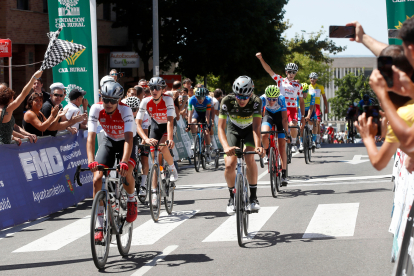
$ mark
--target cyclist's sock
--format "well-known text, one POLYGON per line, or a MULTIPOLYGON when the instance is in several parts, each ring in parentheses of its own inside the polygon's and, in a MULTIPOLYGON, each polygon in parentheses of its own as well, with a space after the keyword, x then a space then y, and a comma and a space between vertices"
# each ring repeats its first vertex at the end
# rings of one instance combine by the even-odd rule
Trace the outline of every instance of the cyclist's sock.
POLYGON ((128 194, 128 198, 127 202, 135 202, 135 194, 134 193, 132 194, 126 193, 128 194))
POLYGON ((300 139, 300 143, 303 143, 303 139, 301 135, 300 139))
POLYGON ((284 169, 282 169, 282 178, 286 178, 286 170, 284 169))
POLYGON ((234 198, 234 194, 233 191, 234 187, 230 188, 227 189, 229 189, 230 197, 233 198, 234 198))
POLYGON ((171 171, 176 170, 176 168, 174 164, 170 165, 169 166, 169 170, 171 171))
POLYGON ((97 227, 100 228, 98 227, 102 227, 103 223, 104 207, 105 206, 99 206, 98 209, 97 227))
POLYGON ((147 175, 142 175, 141 178, 141 182, 140 186, 143 187, 145 187, 147 178, 147 175))
POLYGON ((296 144, 296 138, 293 138, 292 136, 292 144, 296 144))
POLYGON ((256 193, 257 191, 257 184, 249 184, 250 192, 251 195, 250 196, 251 201, 252 199, 256 199, 257 197, 256 193))
POLYGON ((317 136, 316 134, 313 134, 312 138, 314 139, 311 139, 315 142, 316 142, 317 136))
POLYGON ((270 147, 266 149, 266 155, 269 156, 270 151, 270 147))
POLYGON ((316 139, 317 143, 321 142, 320 141, 320 134, 315 135, 317 136, 316 139))

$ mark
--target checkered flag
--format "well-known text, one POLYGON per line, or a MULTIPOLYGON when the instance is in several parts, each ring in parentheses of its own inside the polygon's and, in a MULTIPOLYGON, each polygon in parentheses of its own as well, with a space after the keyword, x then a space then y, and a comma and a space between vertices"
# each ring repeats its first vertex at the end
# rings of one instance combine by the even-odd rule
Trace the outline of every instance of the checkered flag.
POLYGON ((58 39, 60 33, 62 29, 62 26, 55 32, 49 32, 47 35, 50 41, 44 57, 44 60, 40 69, 43 71, 47 69, 51 68, 57 65, 67 58, 79 51, 85 49, 85 46, 78 44, 58 39))

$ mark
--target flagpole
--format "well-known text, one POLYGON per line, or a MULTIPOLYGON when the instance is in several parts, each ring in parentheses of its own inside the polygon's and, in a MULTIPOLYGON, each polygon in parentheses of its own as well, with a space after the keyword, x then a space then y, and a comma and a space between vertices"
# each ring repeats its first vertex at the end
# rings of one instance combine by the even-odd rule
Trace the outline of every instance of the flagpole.
POLYGON ((153 0, 153 76, 159 76, 159 35, 158 16, 158 0, 153 0))
POLYGON ((12 88, 12 57, 9 57, 9 86, 11 90, 12 88))
POLYGON ((91 20, 92 52, 93 74, 93 84, 94 92, 93 90, 94 97, 94 101, 96 104, 99 100, 99 92, 98 94, 99 86, 98 65, 98 51, 97 32, 97 28, 96 7, 96 0, 90 0, 90 16, 91 20))

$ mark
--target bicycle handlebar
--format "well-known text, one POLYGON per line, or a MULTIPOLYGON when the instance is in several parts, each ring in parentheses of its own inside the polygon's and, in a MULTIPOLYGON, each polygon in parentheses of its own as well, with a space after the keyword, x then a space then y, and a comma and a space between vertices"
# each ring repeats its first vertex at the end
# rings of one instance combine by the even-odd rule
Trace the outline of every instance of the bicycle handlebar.
POLYGON ((285 133, 286 135, 286 132, 284 131, 263 131, 265 132, 261 132, 261 134, 272 134, 281 133, 285 133))
POLYGON ((295 128, 300 129, 300 127, 298 126, 288 126, 288 128, 295 128))

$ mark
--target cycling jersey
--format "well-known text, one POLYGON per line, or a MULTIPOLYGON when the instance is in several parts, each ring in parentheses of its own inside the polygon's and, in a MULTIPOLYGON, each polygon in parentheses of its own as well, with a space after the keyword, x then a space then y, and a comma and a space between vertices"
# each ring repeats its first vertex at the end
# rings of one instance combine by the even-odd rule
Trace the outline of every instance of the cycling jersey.
POLYGON ((325 94, 324 90, 324 86, 317 84, 314 85, 310 84, 309 87, 309 94, 310 94, 314 95, 315 99, 315 103, 316 105, 320 105, 320 97, 325 94))
POLYGON ((286 104, 287 108, 292 107, 296 107, 296 98, 299 97, 303 97, 302 91, 303 89, 301 84, 294 81, 290 81, 286 78, 282 78, 280 75, 274 74, 272 77, 276 82, 280 90, 282 96, 283 95, 284 96, 286 100, 286 104))
MULTIPOLYGON (((145 112, 144 117, 142 121, 142 129, 148 129, 151 123, 150 121, 150 117, 148 113, 149 112, 145 112)), ((138 117, 138 112, 136 118, 136 119, 140 119, 138 117)))
POLYGON ((117 109, 110 116, 106 113, 102 102, 96 103, 98 104, 93 104, 90 110, 89 118, 88 123, 88 131, 97 133, 98 123, 99 122, 103 129, 105 135, 115 141, 125 140, 124 132, 132 132, 134 137, 136 134, 136 124, 134 120, 132 110, 126 105, 122 103, 118 103, 117 109))
POLYGON ((237 131, 239 129, 244 129, 252 125, 254 117, 262 118, 261 111, 261 100, 257 95, 253 94, 245 107, 240 107, 237 102, 234 94, 232 94, 227 96, 221 101, 219 118, 226 120, 228 116, 230 121, 227 128, 237 131))
POLYGON ((150 117, 158 124, 166 124, 168 120, 167 119, 168 116, 176 117, 174 103, 173 99, 170 97, 162 94, 162 98, 157 105, 152 97, 147 97, 142 100, 140 106, 137 116, 138 119, 143 120, 145 115, 145 111, 147 111, 150 117))
POLYGON ((360 100, 360 102, 358 104, 358 109, 361 111, 363 111, 363 106, 365 105, 372 106, 373 104, 372 100, 370 98, 368 104, 365 103, 364 100, 360 100))
POLYGON ((198 113, 204 113, 211 110, 211 103, 212 101, 210 97, 209 96, 205 97, 204 101, 200 104, 197 99, 196 96, 192 96, 189 100, 188 105, 188 109, 189 111, 194 110, 198 113))
MULTIPOLYGON (((308 111, 309 110, 311 105, 315 105, 315 96, 309 93, 307 93, 307 97, 305 98, 304 99, 305 111, 308 111)), ((297 106, 299 106, 299 96, 297 99, 297 106)))
POLYGON ((268 99, 264 93, 260 98, 262 102, 262 108, 265 108, 268 112, 273 113, 274 113, 287 110, 286 107, 285 97, 282 95, 279 96, 278 99, 273 106, 270 106, 270 102, 266 100, 268 99))

